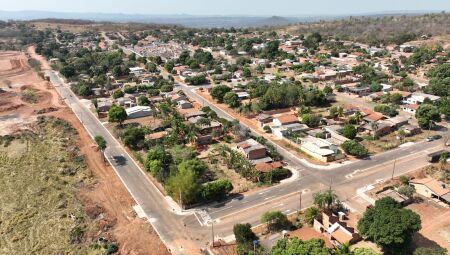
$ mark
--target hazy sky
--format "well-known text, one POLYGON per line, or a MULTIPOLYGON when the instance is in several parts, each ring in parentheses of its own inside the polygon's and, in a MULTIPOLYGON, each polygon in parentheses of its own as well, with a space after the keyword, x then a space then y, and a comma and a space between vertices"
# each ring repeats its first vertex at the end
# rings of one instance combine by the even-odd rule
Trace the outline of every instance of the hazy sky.
POLYGON ((129 0, 39 0, 18 0, 6 1, 0 7, 1 10, 42 10, 49 11, 82 12, 121 13, 162 14, 181 14, 204 15, 278 15, 282 16, 309 15, 331 15, 369 13, 392 11, 426 11, 431 10, 435 11, 440 10, 450 11, 450 0, 129 0))

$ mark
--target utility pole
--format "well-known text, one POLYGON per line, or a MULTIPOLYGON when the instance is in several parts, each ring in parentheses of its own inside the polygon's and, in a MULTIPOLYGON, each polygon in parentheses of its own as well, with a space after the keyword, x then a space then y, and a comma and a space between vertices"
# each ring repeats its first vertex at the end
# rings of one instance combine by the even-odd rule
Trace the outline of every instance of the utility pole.
POLYGON ((182 200, 181 189, 179 189, 179 197, 181 210, 183 213, 183 205, 182 200))
POLYGON ((214 228, 214 220, 211 220, 211 224, 212 238, 212 246, 214 249, 215 245, 215 241, 214 228))
POLYGON ((329 190, 332 190, 332 184, 333 180, 331 176, 330 179, 329 190))
POLYGON ((299 213, 298 214, 300 215, 302 208, 302 192, 303 194, 302 190, 300 190, 299 197, 299 213))
POLYGON ((396 165, 397 158, 395 158, 393 166, 391 180, 395 179, 394 178, 395 169, 396 165))

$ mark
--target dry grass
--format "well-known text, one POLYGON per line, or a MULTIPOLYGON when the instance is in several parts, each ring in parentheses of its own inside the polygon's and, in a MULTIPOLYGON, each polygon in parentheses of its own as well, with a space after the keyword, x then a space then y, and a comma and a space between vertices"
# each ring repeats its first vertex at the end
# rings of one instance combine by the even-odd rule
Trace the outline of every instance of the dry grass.
POLYGON ((100 254, 104 251, 100 249, 94 250, 87 239, 85 233, 95 231, 95 227, 85 214, 82 206, 76 197, 76 187, 90 181, 85 174, 85 168, 83 159, 78 153, 74 145, 75 133, 65 122, 52 121, 42 123, 35 128, 36 135, 16 139, 7 147, 1 147, 0 152, 0 210, 0 254, 100 254))

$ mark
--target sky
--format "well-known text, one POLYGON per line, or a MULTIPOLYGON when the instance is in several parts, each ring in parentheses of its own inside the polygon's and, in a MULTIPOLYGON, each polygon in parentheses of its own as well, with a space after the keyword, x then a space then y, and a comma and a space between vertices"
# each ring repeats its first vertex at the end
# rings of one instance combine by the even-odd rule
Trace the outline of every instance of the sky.
POLYGON ((133 0, 129 1, 123 0, 13 0, 1 5, 0 10, 10 11, 27 10, 37 10, 61 12, 81 12, 143 14, 165 15, 170 14, 212 15, 267 16, 296 16, 362 14, 401 11, 450 11, 450 0, 133 0))

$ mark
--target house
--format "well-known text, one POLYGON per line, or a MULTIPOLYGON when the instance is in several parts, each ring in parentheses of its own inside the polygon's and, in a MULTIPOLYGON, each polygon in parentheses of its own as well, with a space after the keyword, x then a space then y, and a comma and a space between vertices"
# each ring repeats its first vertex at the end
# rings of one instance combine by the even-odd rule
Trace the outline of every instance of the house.
POLYGON ((406 104, 408 105, 403 105, 402 108, 403 111, 408 113, 415 114, 417 110, 419 107, 419 105, 415 104, 406 104))
POLYGON ((407 136, 412 136, 418 134, 422 131, 420 127, 407 124, 400 128, 406 135, 407 136))
POLYGON ((138 77, 146 73, 146 70, 144 68, 138 67, 132 67, 130 68, 129 69, 130 73, 137 77, 138 77))
POLYGON ((330 126, 326 126, 322 129, 328 133, 328 135, 326 138, 336 144, 339 145, 343 144, 345 141, 349 140, 349 139, 341 135, 339 131, 344 127, 340 125, 328 125, 330 126))
POLYGON ((272 126, 271 129, 273 134, 279 138, 283 138, 284 137, 290 133, 294 133, 305 132, 309 130, 310 129, 307 125, 299 123, 291 123, 293 124, 289 124, 278 126, 272 126))
POLYGON ((386 135, 392 132, 393 130, 393 124, 387 121, 378 121, 376 122, 370 122, 364 125, 363 128, 372 136, 378 137, 386 135))
POLYGON ((398 116, 386 119, 386 121, 391 123, 393 127, 397 129, 400 128, 400 127, 408 124, 408 120, 409 118, 405 116, 402 116, 398 115, 398 116))
POLYGON ((181 100, 177 102, 177 106, 181 109, 188 109, 193 108, 192 102, 191 104, 189 101, 183 100, 181 100))
POLYGON ((255 160, 259 159, 264 158, 267 156, 267 151, 266 147, 257 142, 257 141, 253 139, 249 139, 242 142, 241 142, 236 145, 237 150, 241 152, 247 159, 251 160, 255 160))
POLYGON ((149 134, 146 135, 145 138, 150 141, 154 144, 158 144, 162 142, 163 141, 165 136, 167 135, 167 131, 159 131, 161 132, 157 132, 149 134))
POLYGON ((212 144, 213 140, 213 139, 212 135, 208 134, 206 135, 202 135, 200 134, 196 136, 196 140, 195 140, 197 145, 207 145, 212 144))
POLYGON ((258 122, 260 126, 264 126, 265 124, 270 123, 273 121, 273 117, 270 115, 263 113, 259 114, 256 118, 256 119, 258 122))
POLYGON ((307 154, 323 162, 330 162, 336 160, 336 156, 338 155, 338 149, 336 145, 324 139, 309 136, 301 139, 300 149, 307 154))
POLYGON ((97 111, 100 112, 108 112, 111 107, 112 107, 113 103, 111 99, 103 99, 99 98, 97 101, 97 111))
POLYGON ((348 89, 350 93, 352 93, 358 95, 360 97, 364 96, 368 96, 371 92, 370 87, 352 87, 348 89))
POLYGON ((422 179, 414 179, 410 181, 409 182, 410 186, 414 187, 417 193, 423 196, 430 198, 436 199, 450 205, 450 190, 447 184, 444 183, 436 180, 432 178, 426 178, 422 179))
POLYGON ((346 243, 353 244, 361 240, 361 237, 355 232, 354 228, 348 226, 346 222, 344 222, 344 218, 345 214, 343 213, 339 213, 339 217, 330 213, 323 212, 320 218, 314 220, 313 227, 316 231, 325 235, 326 235, 334 246, 338 246, 342 245, 346 243))
POLYGON ((196 111, 192 111, 184 114, 184 118, 187 120, 194 117, 205 117, 206 115, 206 113, 202 111, 198 111, 194 110, 196 111))
POLYGON ((152 109, 148 106, 134 106, 136 107, 132 107, 125 110, 129 119, 138 118, 149 116, 151 116, 153 113, 152 109))
POLYGON ((375 122, 385 119, 386 117, 382 114, 378 112, 373 112, 373 111, 371 112, 366 112, 370 114, 368 114, 365 116, 364 116, 363 120, 370 123, 371 122, 375 122))
POLYGON ((438 96, 417 92, 415 92, 411 94, 411 96, 406 99, 404 103, 409 104, 421 104, 427 99, 431 101, 432 102, 436 102, 440 100, 440 97, 438 96))
POLYGON ((293 114, 287 114, 273 119, 273 124, 276 126, 280 126, 297 123, 301 123, 300 122, 297 116, 293 114))
POLYGON ((171 98, 172 102, 177 103, 180 101, 186 101, 188 100, 186 96, 185 95, 175 94, 171 96, 171 98))
POLYGON ((261 173, 266 173, 271 172, 274 170, 282 168, 283 166, 282 162, 278 161, 277 162, 265 163, 259 163, 255 165, 256 170, 261 173))
MULTIPOLYGON (((222 129, 222 124, 216 121, 212 120, 209 124, 204 124, 200 125, 200 133, 205 135, 206 134, 211 134, 214 132, 216 132, 221 133, 222 129)), ((198 116, 197 117, 193 117, 188 119, 189 122, 193 124, 197 124, 197 123, 200 119, 204 119, 204 117, 198 116)))

